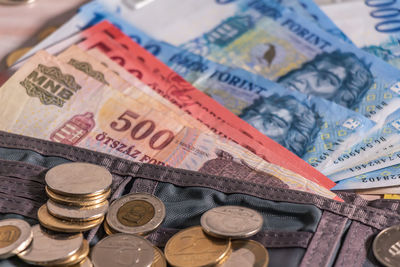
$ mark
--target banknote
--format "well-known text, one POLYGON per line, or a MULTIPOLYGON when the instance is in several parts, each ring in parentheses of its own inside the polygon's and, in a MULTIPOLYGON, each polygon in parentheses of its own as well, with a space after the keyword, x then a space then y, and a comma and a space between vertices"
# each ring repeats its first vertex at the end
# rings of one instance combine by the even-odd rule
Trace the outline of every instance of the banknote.
MULTIPOLYGON (((289 176, 282 180, 267 174, 262 170, 267 170, 270 164, 243 148, 225 139, 216 137, 182 125, 174 112, 161 112, 109 86, 71 65, 61 62, 44 51, 38 53, 2 86, 0 95, 1 111, 0 129, 7 131, 78 146, 114 155, 139 162, 165 165, 210 173, 221 160, 230 171, 248 171, 245 179, 259 183, 264 183, 280 187, 291 188, 311 192, 317 192, 331 198, 336 197, 332 192, 300 176, 289 176)), ((219 173, 224 168, 217 168, 219 173)))
POLYGON ((332 5, 327 5, 322 7, 323 11, 329 16, 358 47, 381 58, 395 67, 400 68, 400 46, 398 40, 400 36, 399 18, 400 16, 400 1, 351 1, 351 2, 332 5))
POLYGON ((369 189, 364 189, 356 190, 357 193, 367 195, 375 195, 392 194, 396 194, 396 195, 400 194, 400 186, 394 186, 392 187, 377 188, 369 189))
MULTIPOLYGON (((263 133, 302 158, 307 162, 318 169, 323 173, 333 164, 333 160, 340 154, 343 149, 335 149, 341 147, 347 148, 349 144, 356 142, 369 132, 374 124, 363 116, 334 103, 312 95, 308 96, 299 92, 289 90, 282 86, 247 71, 226 67, 203 58, 202 57, 164 43, 153 40, 145 34, 131 26, 127 25, 121 28, 127 31, 129 36, 136 36, 141 40, 147 40, 142 43, 143 47, 152 47, 156 46, 160 48, 156 56, 197 88, 213 98, 237 115, 241 117, 263 133), (312 113, 315 121, 307 125, 303 119, 312 113), (261 112, 264 120, 255 121, 255 116, 261 112), (270 107, 266 110, 265 105, 270 107), (345 146, 340 144, 345 142, 345 146)), ((133 43, 129 37, 123 34, 116 28, 110 25, 106 32, 134 55, 137 50, 137 44, 133 43)))
POLYGON ((396 165, 373 171, 342 180, 338 181, 336 185, 332 190, 369 189, 374 188, 389 187, 398 185, 400 180, 400 165, 396 165))
MULTIPOLYGON (((161 62, 157 60, 154 56, 138 45, 135 50, 136 57, 129 54, 107 34, 103 33, 97 33, 78 45, 85 48, 97 47, 110 57, 118 61, 121 65, 139 78, 163 96, 205 124, 216 133, 229 138, 254 152, 270 162, 296 172, 305 177, 316 181, 320 180, 328 186, 332 183, 331 181, 309 165, 283 147, 273 141, 242 120, 234 114, 214 100, 191 85, 161 62), (314 172, 317 176, 311 177, 307 176, 307 172, 314 172), (295 166, 292 161, 288 161, 289 156, 298 163, 295 166)), ((100 27, 106 23, 104 22, 100 27)))
MULTIPOLYGON (((142 22, 154 24, 155 22, 160 28, 170 23, 170 18, 179 19, 182 13, 188 16, 182 21, 175 21, 187 34, 191 34, 191 28, 196 27, 201 27, 205 21, 201 18, 205 16, 209 19, 219 18, 221 15, 236 9, 240 2, 236 0, 231 1, 209 0, 204 0, 200 2, 195 0, 186 0, 183 4, 180 0, 160 1, 143 1, 145 5, 141 5, 139 9, 135 3, 128 1, 99 1, 93 1, 81 7, 79 12, 75 16, 62 26, 54 33, 37 45, 21 59, 25 59, 32 55, 36 52, 62 40, 98 22, 105 17, 112 22, 120 20, 122 16, 135 25, 141 25, 142 22), (164 11, 166 6, 175 6, 173 14, 169 15, 167 19, 160 22, 148 19, 156 15, 160 18, 165 17, 164 11), (140 18, 134 19, 138 14, 140 18)), ((282 10, 286 8, 301 15, 303 19, 307 19, 315 23, 324 30, 346 41, 350 41, 340 30, 318 7, 312 0, 290 1, 292 0, 278 0, 269 2, 280 3, 282 10)), ((161 32, 156 26, 152 29, 156 31, 154 36, 158 38, 161 32)), ((135 41, 140 42, 137 38, 135 41)))

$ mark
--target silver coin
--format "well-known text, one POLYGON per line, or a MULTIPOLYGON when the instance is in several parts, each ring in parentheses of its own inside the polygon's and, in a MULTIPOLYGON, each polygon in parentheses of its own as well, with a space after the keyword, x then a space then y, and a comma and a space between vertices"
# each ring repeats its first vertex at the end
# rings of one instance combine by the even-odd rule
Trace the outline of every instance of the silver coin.
POLYGON ((83 163, 68 163, 66 164, 58 165, 47 172, 45 176, 45 180, 48 187, 53 191, 60 194, 69 195, 83 195, 87 196, 92 195, 99 194, 106 191, 111 186, 112 180, 112 176, 108 170, 103 167, 91 164, 83 163))
POLYGON ((256 211, 245 207, 235 206, 220 206, 212 209, 204 213, 201 218, 201 225, 204 231, 211 235, 218 237, 231 238, 244 238, 249 237, 254 235, 261 230, 263 223, 263 217, 256 211))
POLYGON ((71 206, 60 204, 49 199, 47 202, 47 208, 49 213, 55 217, 66 220, 86 221, 91 220, 97 219, 104 216, 108 209, 109 204, 107 200, 99 204, 93 206, 81 207, 71 206))
POLYGON ((6 219, 1 221, 0 222, 0 259, 5 259, 9 257, 13 256, 19 253, 27 248, 31 242, 33 237, 33 233, 30 225, 26 222, 22 220, 18 219, 6 219))
POLYGON ((122 233, 146 235, 160 226, 164 219, 166 214, 165 207, 162 201, 153 195, 145 193, 135 193, 126 195, 114 201, 110 206, 106 218, 108 225, 114 230, 122 233))
POLYGON ((152 244, 147 240, 138 236, 130 234, 119 233, 107 237, 103 239, 94 246, 91 253, 91 258, 92 262, 95 267, 103 267, 118 266, 122 267, 126 266, 147 267, 151 266, 154 256, 154 250, 152 244))
POLYGON ((400 266, 400 225, 396 225, 383 230, 375 238, 373 244, 373 251, 376 258, 384 265, 388 267, 395 267, 400 266))
POLYGON ((35 2, 35 0, 0 0, 0 5, 16 5, 29 4, 35 2))
POLYGON ((80 248, 83 242, 83 236, 81 233, 72 235, 68 234, 52 233, 48 232, 39 225, 32 226, 33 238, 31 245, 24 251, 18 254, 19 258, 23 260, 28 263, 36 265, 51 265, 56 262, 67 260, 71 256, 75 254, 80 248))

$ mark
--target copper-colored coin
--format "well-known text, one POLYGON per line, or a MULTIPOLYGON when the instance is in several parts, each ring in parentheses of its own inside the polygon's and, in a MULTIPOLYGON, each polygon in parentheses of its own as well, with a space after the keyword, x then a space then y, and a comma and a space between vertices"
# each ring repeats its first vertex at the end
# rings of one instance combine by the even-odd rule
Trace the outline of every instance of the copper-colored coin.
POLYGON ((50 198, 54 201, 63 204, 67 205, 80 206, 82 207, 87 206, 91 206, 99 204, 103 202, 109 197, 111 193, 110 189, 103 194, 98 196, 85 198, 80 198, 61 195, 56 193, 46 186, 45 188, 47 196, 50 198))
POLYGON ((232 253, 228 258, 220 267, 267 267, 269 260, 269 255, 267 251, 263 245, 255 241, 249 240, 233 240, 232 243, 232 253))
POLYGON ((32 47, 24 47, 26 48, 21 48, 16 50, 12 52, 7 56, 6 63, 7 67, 9 67, 13 65, 16 62, 24 55, 29 51, 30 51, 32 47))
POLYGON ((206 235, 200 226, 195 226, 183 230, 174 235, 167 243, 165 247, 165 256, 170 265, 177 267, 198 267, 213 266, 219 264, 230 253, 231 243, 229 239, 221 239, 206 235))
POLYGON ((102 223, 104 217, 95 220, 82 222, 73 222, 59 219, 49 214, 47 208, 46 204, 45 204, 39 208, 38 213, 38 218, 41 225, 51 230, 62 232, 70 233, 81 232, 89 230, 93 228, 102 223))
POLYGON ((81 246, 77 252, 66 260, 54 262, 53 265, 56 266, 68 266, 77 264, 81 262, 88 256, 89 252, 90 251, 88 242, 84 239, 81 246))
POLYGON ((153 205, 146 201, 140 200, 134 200, 124 204, 124 205, 120 207, 117 213, 117 219, 124 225, 130 227, 135 227, 142 226, 149 222, 153 218, 155 214, 155 210, 153 205))
POLYGON ((163 253, 159 248, 155 247, 154 248, 154 257, 153 262, 151 266, 152 267, 166 267, 167 265, 165 257, 163 253))

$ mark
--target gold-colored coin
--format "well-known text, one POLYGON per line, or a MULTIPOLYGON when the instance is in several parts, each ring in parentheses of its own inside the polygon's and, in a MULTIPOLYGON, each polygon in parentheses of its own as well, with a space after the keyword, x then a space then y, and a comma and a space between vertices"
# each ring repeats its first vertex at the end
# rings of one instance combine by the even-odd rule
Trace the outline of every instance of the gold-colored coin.
POLYGON ((69 266, 73 265, 78 264, 84 260, 88 255, 90 250, 88 242, 84 239, 81 246, 77 252, 67 259, 62 261, 55 262, 50 266, 69 266))
POLYGON ((142 226, 146 224, 153 218, 155 214, 155 210, 153 205, 146 201, 140 200, 134 200, 126 203, 118 209, 117 216, 118 221, 125 226, 132 227, 137 227, 142 226))
POLYGON ((10 246, 12 244, 17 241, 21 234, 21 232, 19 228, 13 225, 3 225, 5 226, 0 226, 0 249, 3 248, 10 246))
POLYGON ((232 252, 225 262, 219 267, 243 267, 247 266, 258 267, 267 267, 269 260, 269 256, 268 252, 263 245, 255 241, 251 240, 233 240, 232 243, 232 252))
POLYGON ((78 263, 70 266, 68 267, 93 267, 93 265, 91 261, 87 256, 85 259, 78 263))
POLYGON ((54 201, 59 203, 62 204, 85 207, 83 206, 90 206, 99 204, 103 202, 109 197, 111 193, 111 188, 102 195, 97 196, 88 198, 80 198, 61 195, 56 193, 50 189, 46 186, 45 188, 47 196, 50 198, 54 201))
POLYGON ((39 42, 43 40, 58 29, 58 27, 54 26, 50 26, 48 27, 43 30, 38 34, 37 38, 39 41, 39 42))
POLYGON ((59 219, 49 214, 47 208, 46 203, 39 208, 38 213, 38 218, 41 225, 51 230, 62 232, 70 233, 81 232, 89 230, 93 228, 102 223, 104 217, 95 220, 82 222, 76 221, 78 222, 73 222, 59 219))
POLYGON ((30 51, 32 47, 24 47, 26 48, 21 48, 14 51, 8 55, 6 61, 6 65, 9 67, 13 65, 19 59, 29 51, 30 51))
POLYGON ((155 247, 154 248, 154 257, 153 262, 151 266, 152 267, 166 267, 167 265, 165 257, 163 253, 159 248, 155 247))
POLYGON ((231 243, 229 239, 221 239, 208 236, 204 233, 201 226, 195 226, 183 230, 174 235, 167 243, 165 247, 165 256, 170 265, 177 267, 198 267, 213 266, 222 262, 225 257, 229 255, 231 247, 231 243))
POLYGON ((118 232, 112 229, 108 224, 106 220, 104 220, 103 225, 103 227, 107 235, 111 235, 117 233, 118 233, 118 232))
POLYGON ((0 5, 16 5, 29 4, 34 2, 36 0, 0 0, 0 5))

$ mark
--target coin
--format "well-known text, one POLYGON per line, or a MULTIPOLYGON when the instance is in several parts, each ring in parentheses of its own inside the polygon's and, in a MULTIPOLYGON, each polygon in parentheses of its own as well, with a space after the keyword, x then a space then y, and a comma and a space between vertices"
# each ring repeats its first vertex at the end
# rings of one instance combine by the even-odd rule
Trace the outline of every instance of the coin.
POLYGON ((144 238, 135 235, 122 233, 112 235, 108 236, 97 243, 93 248, 91 254, 91 258, 92 262, 95 267, 126 266, 135 266, 148 267, 152 264, 154 256, 154 250, 152 244, 144 238))
POLYGON ((85 207, 77 207, 59 204, 49 199, 47 202, 47 208, 49 213, 54 216, 60 219, 75 221, 88 221, 92 220, 97 219, 104 216, 107 211, 108 207, 108 201, 105 201, 96 205, 85 207))
POLYGON ((110 188, 112 181, 112 176, 108 170, 103 167, 91 164, 83 163, 68 163, 59 165, 49 170, 45 176, 45 180, 48 187, 54 192, 62 195, 79 197, 80 196, 87 197, 99 195, 105 192, 110 188))
POLYGON ((65 260, 54 262, 53 265, 60 266, 68 266, 77 264, 84 260, 88 255, 89 253, 89 245, 87 241, 87 240, 84 239, 81 246, 77 252, 67 259, 65 260))
POLYGON ((52 191, 46 185, 45 189, 48 196, 50 198, 54 201, 61 204, 79 206, 81 207, 88 206, 96 205, 103 202, 109 197, 111 193, 110 189, 105 192, 104 194, 93 197, 81 198, 60 195, 52 191))
POLYGON ((145 235, 159 227, 165 217, 165 207, 162 201, 153 195, 145 193, 135 193, 126 195, 114 201, 110 206, 106 218, 108 225, 117 232, 125 233, 145 235))
POLYGON ((103 227, 107 235, 111 235, 119 232, 114 231, 109 225, 108 226, 107 220, 104 220, 103 225, 103 227))
MULTIPOLYGON (((14 63, 18 61, 18 59, 19 59, 29 51, 30 51, 32 47, 23 47, 25 48, 21 48, 14 51, 9 54, 6 59, 6 63, 7 67, 11 67, 14 63)), ((0 4, 1 2, 1 0, 0 0, 0 4)))
POLYGON ((159 248, 155 247, 153 247, 154 249, 154 257, 153 262, 151 266, 152 267, 165 267, 167 266, 165 257, 163 253, 159 248))
POLYGON ((7 219, 0 221, 0 259, 5 259, 15 255, 26 249, 32 241, 33 235, 30 225, 26 222, 22 220, 18 219, 7 219))
POLYGON ((165 247, 165 256, 169 264, 176 267, 194 267, 213 266, 219 263, 230 253, 231 243, 229 239, 221 239, 206 235, 200 226, 195 226, 183 230, 174 235, 171 239, 169 239, 165 247))
POLYGON ((68 267, 93 267, 93 265, 89 258, 87 256, 85 259, 78 263, 70 266, 68 267))
POLYGON ((32 3, 36 0, 0 0, 0 5, 13 5, 28 4, 32 3))
POLYGON ((232 253, 228 258, 220 267, 267 267, 269 260, 269 255, 267 251, 263 245, 255 241, 249 240, 233 240, 232 243, 232 253))
POLYGON ((37 39, 40 41, 44 40, 46 38, 58 29, 58 27, 54 26, 50 26, 48 27, 43 30, 38 34, 37 39))
POLYGON ((81 248, 83 240, 83 236, 81 233, 72 235, 68 234, 52 233, 47 231, 38 225, 32 226, 33 238, 31 245, 25 250, 18 255, 18 257, 28 263, 36 265, 43 265, 48 266, 54 265, 55 262, 59 262, 67 259, 73 255, 81 248))
POLYGON ((85 221, 79 222, 80 221, 73 222, 59 219, 49 214, 47 209, 47 205, 45 204, 39 208, 38 213, 38 218, 41 225, 51 230, 56 231, 68 233, 83 232, 91 229, 102 223, 104 217, 97 219, 89 221, 85 221))
POLYGON ((376 258, 384 265, 390 267, 400 266, 400 225, 396 225, 385 229, 378 234, 375 238, 373 242, 373 251, 376 258))
POLYGON ((263 223, 263 217, 256 211, 248 208, 237 206, 220 206, 212 209, 204 213, 201 218, 201 225, 205 231, 209 234, 217 237, 232 238, 244 238, 249 237, 255 234, 261 230, 263 223))

